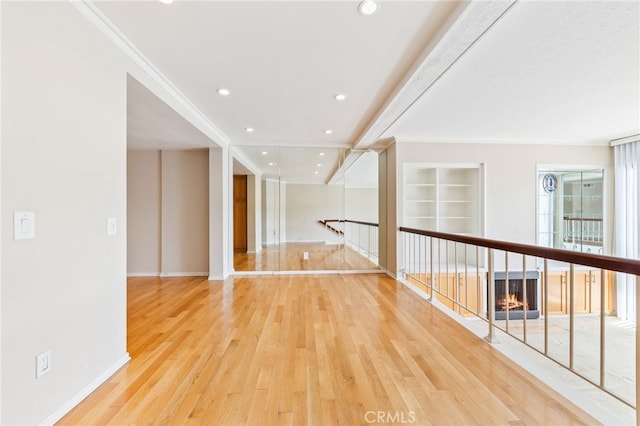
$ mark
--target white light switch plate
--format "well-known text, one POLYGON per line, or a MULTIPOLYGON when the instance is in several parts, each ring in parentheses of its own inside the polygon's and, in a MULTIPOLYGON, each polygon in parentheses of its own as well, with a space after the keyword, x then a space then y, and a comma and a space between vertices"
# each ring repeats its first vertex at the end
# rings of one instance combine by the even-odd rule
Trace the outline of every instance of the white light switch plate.
POLYGON ((117 219, 114 217, 108 217, 107 220, 107 236, 113 236, 117 235, 117 219))
POLYGON ((14 212, 14 240, 35 239, 35 212, 14 212))

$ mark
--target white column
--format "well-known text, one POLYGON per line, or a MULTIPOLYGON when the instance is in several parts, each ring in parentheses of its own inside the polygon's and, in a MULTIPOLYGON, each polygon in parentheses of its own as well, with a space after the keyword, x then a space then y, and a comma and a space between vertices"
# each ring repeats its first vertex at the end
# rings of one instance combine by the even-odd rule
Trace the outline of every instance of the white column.
POLYGON ((232 258, 232 239, 229 235, 233 228, 232 219, 229 213, 231 207, 230 198, 230 187, 233 181, 230 177, 229 156, 229 151, 227 147, 221 148, 210 148, 209 153, 209 274, 209 280, 224 280, 229 274, 232 258))

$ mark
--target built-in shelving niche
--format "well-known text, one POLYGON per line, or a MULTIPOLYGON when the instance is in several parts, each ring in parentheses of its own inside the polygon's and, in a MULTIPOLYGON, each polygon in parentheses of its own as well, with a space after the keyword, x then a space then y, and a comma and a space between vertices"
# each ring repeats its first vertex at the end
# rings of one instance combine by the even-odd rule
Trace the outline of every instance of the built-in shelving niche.
POLYGON ((409 163, 404 165, 404 180, 403 184, 404 202, 404 225, 408 227, 450 233, 478 236, 483 236, 484 232, 483 197, 484 189, 484 168, 482 164, 425 164, 409 163))

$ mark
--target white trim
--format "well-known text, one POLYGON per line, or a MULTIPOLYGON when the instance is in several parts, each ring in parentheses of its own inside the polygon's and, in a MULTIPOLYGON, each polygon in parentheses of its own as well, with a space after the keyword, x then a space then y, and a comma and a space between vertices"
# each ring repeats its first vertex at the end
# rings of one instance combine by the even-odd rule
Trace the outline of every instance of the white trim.
POLYGON ((197 277, 199 276, 206 277, 210 276, 208 272, 171 272, 169 273, 161 273, 157 276, 162 277, 197 277))
POLYGON ((209 275, 207 279, 210 281, 223 281, 228 277, 216 276, 209 275))
POLYGON ((600 140, 542 140, 508 139, 504 140, 498 139, 425 139, 403 138, 396 141, 398 144, 407 143, 434 144, 471 144, 504 145, 548 145, 585 146, 608 146, 610 141, 600 140))
POLYGON ((231 274, 231 276, 237 277, 248 276, 280 276, 303 275, 326 275, 359 274, 382 274, 387 273, 386 271, 381 269, 361 270, 335 270, 302 270, 280 271, 276 271, 272 270, 268 271, 238 271, 231 274))
POLYGON ((127 277, 156 277, 160 276, 160 273, 158 272, 130 272, 132 273, 127 273, 127 277))
POLYGON ((100 31, 110 40, 146 74, 183 107, 192 114, 207 135, 216 143, 223 146, 230 146, 230 139, 208 119, 206 115, 190 102, 188 98, 167 78, 156 68, 154 64, 143 55, 135 46, 105 14, 89 0, 68 0, 72 5, 100 31))
POLYGON ((68 413, 93 392, 101 385, 105 383, 108 379, 132 359, 127 352, 123 357, 101 374, 92 381, 80 391, 41 422, 38 424, 43 425, 53 425, 68 413))
POLYGON ((615 139, 614 139, 609 142, 610 146, 614 146, 633 142, 640 141, 640 134, 637 134, 629 136, 615 139))

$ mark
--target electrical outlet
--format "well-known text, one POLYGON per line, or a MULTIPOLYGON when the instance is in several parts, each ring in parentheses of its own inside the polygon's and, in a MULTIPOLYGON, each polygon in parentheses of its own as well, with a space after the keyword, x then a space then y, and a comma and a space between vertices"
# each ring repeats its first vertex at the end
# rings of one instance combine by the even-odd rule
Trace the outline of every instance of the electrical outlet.
POLYGON ((303 260, 308 260, 309 258, 309 252, 303 252, 303 260))
POLYGON ((51 351, 47 351, 43 353, 36 356, 36 378, 40 378, 43 375, 49 372, 51 368, 51 351))

